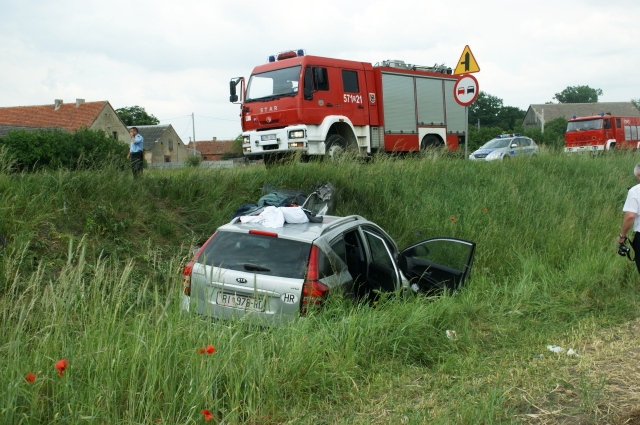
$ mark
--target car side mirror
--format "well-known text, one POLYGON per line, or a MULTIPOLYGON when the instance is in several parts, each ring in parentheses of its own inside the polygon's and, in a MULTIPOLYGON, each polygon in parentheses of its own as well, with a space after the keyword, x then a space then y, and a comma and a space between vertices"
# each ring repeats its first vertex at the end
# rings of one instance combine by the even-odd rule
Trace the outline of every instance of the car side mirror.
POLYGON ((516 148, 519 146, 515 143, 513 143, 512 145, 511 143, 511 148, 516 148))
POLYGON ((230 102, 237 102, 238 100, 238 98, 236 90, 236 81, 232 80, 231 80, 229 84, 230 84, 230 102))
POLYGON ((313 89, 312 72, 311 67, 307 67, 305 70, 304 79, 304 99, 307 100, 313 100, 313 89))

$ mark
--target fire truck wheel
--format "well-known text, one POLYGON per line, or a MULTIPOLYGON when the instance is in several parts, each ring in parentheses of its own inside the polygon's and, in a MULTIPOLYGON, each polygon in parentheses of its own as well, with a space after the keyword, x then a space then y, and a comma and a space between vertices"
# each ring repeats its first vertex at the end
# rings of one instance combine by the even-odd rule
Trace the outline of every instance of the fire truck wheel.
POLYGON ((337 134, 332 135, 328 136, 325 142, 326 148, 326 158, 333 160, 337 159, 345 153, 347 149, 347 141, 341 136, 337 134))
POLYGON ((424 150, 428 148, 437 148, 441 146, 442 146, 442 144, 441 140, 437 137, 433 135, 427 135, 422 139, 421 146, 421 150, 424 150))

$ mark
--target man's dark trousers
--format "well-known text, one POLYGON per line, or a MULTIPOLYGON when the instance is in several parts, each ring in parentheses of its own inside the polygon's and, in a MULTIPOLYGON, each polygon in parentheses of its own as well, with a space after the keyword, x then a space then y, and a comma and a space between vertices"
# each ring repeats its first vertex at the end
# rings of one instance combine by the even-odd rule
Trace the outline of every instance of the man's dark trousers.
POLYGON ((134 177, 137 177, 141 175, 143 170, 143 153, 141 152, 137 152, 133 153, 130 153, 131 166, 132 172, 134 177))

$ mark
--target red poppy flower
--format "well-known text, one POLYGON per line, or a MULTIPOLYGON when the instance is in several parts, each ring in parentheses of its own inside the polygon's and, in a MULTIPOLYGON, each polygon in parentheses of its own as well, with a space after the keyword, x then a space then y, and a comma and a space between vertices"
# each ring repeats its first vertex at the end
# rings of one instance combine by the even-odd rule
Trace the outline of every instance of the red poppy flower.
POLYGON ((205 353, 205 349, 201 348, 199 350, 198 348, 198 352, 199 354, 203 354, 205 353))
POLYGON ((454 222, 456 221, 456 218, 455 217, 451 217, 450 220, 454 222))
POLYGON ((28 373, 25 377, 26 381, 30 383, 36 382, 35 381, 36 377, 35 376, 33 373, 28 373))
POLYGON ((216 349, 211 345, 207 345, 206 350, 207 354, 211 355, 212 354, 216 352, 216 349))
POLYGON ((59 376, 63 377, 65 369, 68 367, 68 361, 65 359, 61 359, 63 360, 58 361, 55 366, 56 368, 59 372, 59 376))
POLYGON ((489 211, 487 210, 489 209, 485 208, 484 207, 483 212, 487 213, 489 211))
POLYGON ((204 420, 207 421, 211 420, 213 417, 213 416, 209 410, 205 409, 202 411, 203 417, 204 415, 204 420))

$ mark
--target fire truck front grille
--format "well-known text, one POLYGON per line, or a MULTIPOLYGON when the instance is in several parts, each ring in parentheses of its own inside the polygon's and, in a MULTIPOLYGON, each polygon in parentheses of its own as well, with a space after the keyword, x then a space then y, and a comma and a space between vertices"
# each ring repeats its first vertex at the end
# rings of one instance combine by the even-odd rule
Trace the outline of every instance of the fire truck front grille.
POLYGON ((263 150, 266 151, 271 150, 275 150, 279 148, 279 145, 275 144, 276 145, 267 145, 263 146, 263 150))

